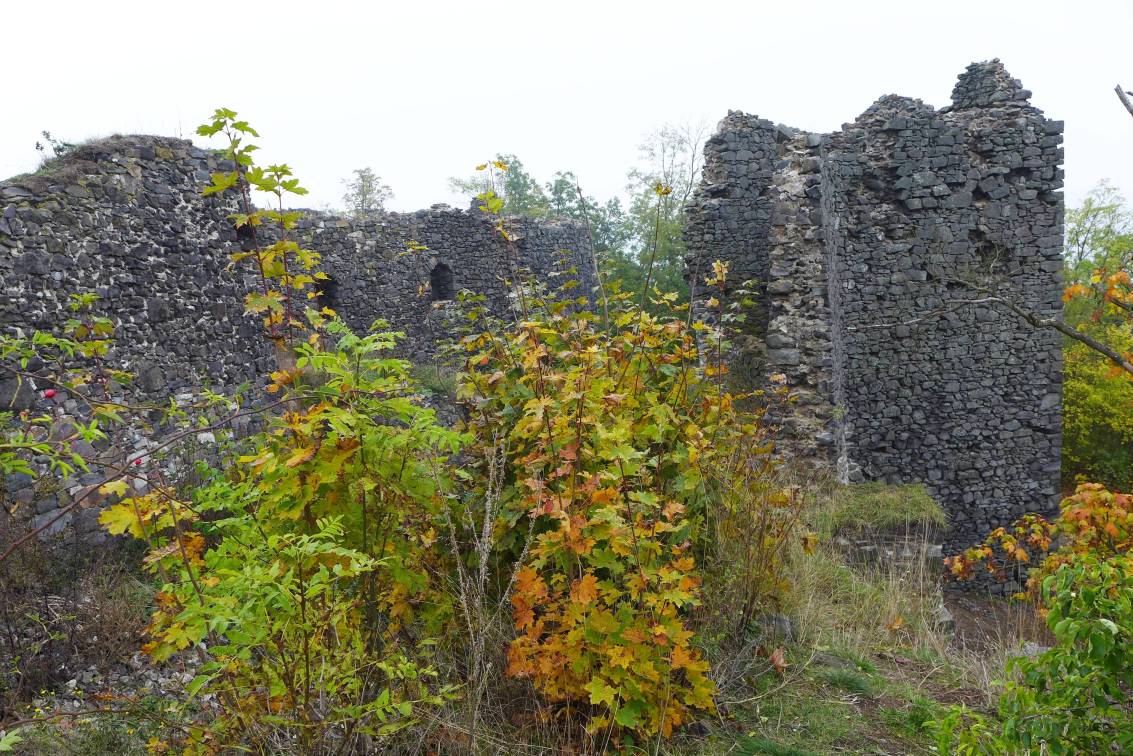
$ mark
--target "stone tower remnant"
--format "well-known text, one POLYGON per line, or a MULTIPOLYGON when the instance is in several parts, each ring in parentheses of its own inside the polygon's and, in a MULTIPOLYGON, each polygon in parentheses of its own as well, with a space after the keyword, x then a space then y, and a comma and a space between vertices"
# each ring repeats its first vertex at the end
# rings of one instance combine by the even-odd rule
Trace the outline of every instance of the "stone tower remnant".
POLYGON ((938 110, 916 99, 883 96, 852 123, 831 134, 807 133, 739 112, 729 112, 706 145, 703 180, 689 207, 686 231, 688 275, 696 300, 712 260, 729 261, 732 280, 755 279, 759 298, 733 360, 733 371, 756 386, 784 376, 794 400, 781 413, 786 449, 834 467, 841 479, 925 483, 951 516, 948 546, 968 545, 1027 511, 1055 510, 1059 492, 1061 432, 1061 338, 1054 330, 1037 330, 1004 307, 978 301, 992 292, 1044 318, 1061 316, 1063 219, 1062 122, 1048 119, 1028 101, 1031 93, 996 60, 969 65, 954 87, 951 105, 938 110))

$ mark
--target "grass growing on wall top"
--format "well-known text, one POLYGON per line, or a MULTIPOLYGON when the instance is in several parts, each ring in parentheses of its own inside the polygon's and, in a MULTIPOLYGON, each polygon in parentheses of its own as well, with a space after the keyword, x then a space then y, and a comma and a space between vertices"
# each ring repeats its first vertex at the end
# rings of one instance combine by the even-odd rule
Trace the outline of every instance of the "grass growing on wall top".
POLYGON ((875 482, 838 486, 832 493, 830 506, 822 515, 823 530, 830 534, 849 531, 905 529, 910 526, 925 527, 944 527, 947 523, 947 517, 940 505, 921 484, 894 485, 875 482))

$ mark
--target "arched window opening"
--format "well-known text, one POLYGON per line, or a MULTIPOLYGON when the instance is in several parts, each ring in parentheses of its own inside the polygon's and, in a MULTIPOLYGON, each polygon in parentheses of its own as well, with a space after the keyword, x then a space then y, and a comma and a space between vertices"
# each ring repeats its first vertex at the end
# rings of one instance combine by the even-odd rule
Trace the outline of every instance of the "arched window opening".
POLYGON ((318 292, 316 300, 319 308, 329 308, 333 310, 337 308, 337 283, 334 278, 329 276, 324 280, 317 282, 318 292))
POLYGON ((255 236, 253 227, 250 223, 246 223, 236 228, 236 233, 237 239, 240 244, 242 251, 250 251, 254 248, 255 242, 255 236))
POLYGON ((431 296, 433 301, 446 301, 454 299, 455 295, 455 290, 453 273, 450 267, 443 263, 438 263, 432 270, 430 274, 430 282, 431 296))

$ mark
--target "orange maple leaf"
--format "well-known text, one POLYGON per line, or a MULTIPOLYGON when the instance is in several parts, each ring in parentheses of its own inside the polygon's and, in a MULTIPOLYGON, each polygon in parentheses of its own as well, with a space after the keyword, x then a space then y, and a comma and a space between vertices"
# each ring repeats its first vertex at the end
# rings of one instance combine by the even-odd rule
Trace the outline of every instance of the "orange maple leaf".
POLYGON ((571 597, 572 602, 583 605, 586 605, 597 599, 598 587, 597 579, 593 574, 587 573, 582 579, 575 582, 572 588, 571 597))

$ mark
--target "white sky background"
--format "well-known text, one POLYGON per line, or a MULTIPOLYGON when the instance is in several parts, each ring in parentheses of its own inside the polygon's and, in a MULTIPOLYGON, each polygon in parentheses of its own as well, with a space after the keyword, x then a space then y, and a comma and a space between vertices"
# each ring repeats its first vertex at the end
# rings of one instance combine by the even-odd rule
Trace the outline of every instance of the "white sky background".
POLYGON ((1133 122, 1111 90, 1118 81, 1133 91, 1133 3, 1128 0, 1010 0, 739 2, 638 2, 559 0, 553 3, 402 0, 398 2, 168 2, 6 0, 0 18, 4 71, 0 78, 0 177, 35 169, 39 160, 33 146, 44 128, 68 142, 127 131, 188 137, 217 105, 235 109, 262 133, 260 162, 288 162, 311 193, 305 206, 340 205, 343 179, 356 167, 371 166, 397 193, 391 208, 410 211, 439 202, 465 204, 448 190, 447 177, 466 174, 496 152, 515 152, 538 179, 547 181, 555 170, 575 170, 585 192, 603 199, 620 192, 644 134, 667 122, 704 121, 711 129, 730 107, 812 131, 834 131, 887 92, 917 97, 937 107, 945 106, 957 76, 969 62, 996 57, 1035 94, 1031 102, 1066 123, 1067 204, 1076 204, 1100 179, 1109 178, 1133 200, 1133 122))

